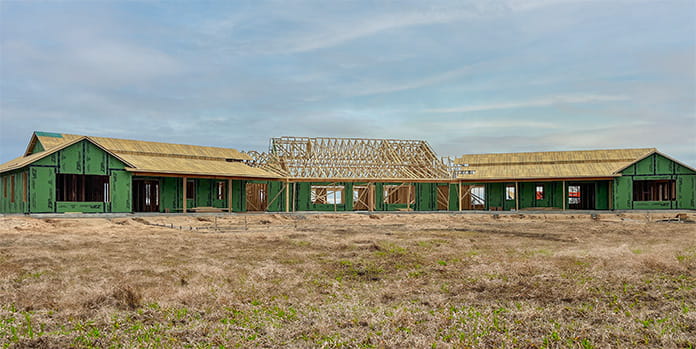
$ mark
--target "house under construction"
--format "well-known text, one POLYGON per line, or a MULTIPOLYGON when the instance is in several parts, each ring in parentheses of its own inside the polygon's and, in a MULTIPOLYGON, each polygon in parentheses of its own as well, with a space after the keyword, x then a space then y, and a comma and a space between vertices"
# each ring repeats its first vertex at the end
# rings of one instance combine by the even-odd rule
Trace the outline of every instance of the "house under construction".
POLYGON ((24 154, 0 166, 0 213, 123 212, 236 212, 259 211, 283 212, 298 211, 396 211, 530 210, 696 209, 696 170, 652 148, 581 151, 465 155, 447 163, 440 159, 426 141, 383 139, 283 137, 271 139, 268 153, 242 152, 232 149, 42 132, 34 132, 24 154))

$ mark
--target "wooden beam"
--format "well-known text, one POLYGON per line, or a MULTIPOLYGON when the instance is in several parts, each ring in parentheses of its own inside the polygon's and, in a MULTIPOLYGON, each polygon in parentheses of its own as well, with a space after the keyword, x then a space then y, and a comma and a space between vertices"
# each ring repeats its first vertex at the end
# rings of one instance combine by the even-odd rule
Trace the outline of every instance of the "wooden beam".
POLYGON ((519 211, 519 188, 517 180, 515 183, 515 210, 518 211, 519 211))
POLYGON ((285 190, 286 194, 285 201, 285 212, 289 212, 290 210, 290 195, 289 186, 290 188, 289 182, 290 181, 286 180, 285 185, 285 190))
POLYGON ((562 189, 563 195, 562 200, 563 205, 562 206, 562 210, 565 211, 566 209, 567 194, 566 193, 566 181, 564 180, 562 181, 563 191, 562 189))
POLYGON ((182 194, 183 200, 183 206, 182 204, 183 209, 183 213, 187 213, 187 177, 182 177, 183 181, 183 196, 182 194))

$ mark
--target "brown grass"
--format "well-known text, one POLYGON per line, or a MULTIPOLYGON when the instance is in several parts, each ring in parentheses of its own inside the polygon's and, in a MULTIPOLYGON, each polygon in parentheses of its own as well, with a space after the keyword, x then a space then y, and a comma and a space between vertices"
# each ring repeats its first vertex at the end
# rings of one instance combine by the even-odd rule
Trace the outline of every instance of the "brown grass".
POLYGON ((237 346, 348 347, 693 347, 696 342, 696 224, 655 222, 660 215, 601 215, 597 221, 586 215, 451 215, 447 214, 369 215, 326 214, 301 216, 265 215, 139 217, 135 218, 38 219, 14 216, 0 217, 0 344, 21 347, 233 347, 237 346), (174 225, 174 229, 150 224, 174 225))

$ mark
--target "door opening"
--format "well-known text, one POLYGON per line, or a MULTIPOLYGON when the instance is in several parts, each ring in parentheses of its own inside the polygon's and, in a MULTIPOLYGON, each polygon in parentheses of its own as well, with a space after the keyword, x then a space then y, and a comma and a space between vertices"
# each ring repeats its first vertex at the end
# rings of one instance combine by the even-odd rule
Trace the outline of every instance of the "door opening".
POLYGON ((591 210, 595 209, 595 183, 570 183, 567 188, 567 200, 569 209, 576 209, 591 210))
POLYGON ((133 212, 159 212, 159 180, 133 180, 133 212))
POLYGON ((268 205, 267 190, 267 183, 246 183, 246 207, 247 211, 266 211, 268 205))

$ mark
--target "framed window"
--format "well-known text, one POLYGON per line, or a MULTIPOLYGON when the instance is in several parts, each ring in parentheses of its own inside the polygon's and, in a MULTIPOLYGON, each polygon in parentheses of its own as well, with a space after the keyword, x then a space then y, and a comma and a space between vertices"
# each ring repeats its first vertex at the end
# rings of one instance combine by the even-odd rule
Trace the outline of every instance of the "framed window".
POLYGON ((195 197, 195 180, 187 180, 186 195, 186 199, 194 199, 195 197))
POLYGON ((515 185, 507 185, 506 188, 505 192, 506 200, 515 200, 516 194, 516 190, 515 185))
POLYGON ((477 206, 484 206, 485 204, 485 187, 483 186, 473 186, 471 189, 470 193, 471 197, 471 204, 477 206))
POLYGON ((216 184, 216 194, 217 200, 225 200, 225 195, 226 183, 223 181, 218 181, 216 184))
POLYGON ((577 185, 572 185, 568 186, 568 203, 571 204, 579 204, 581 201, 581 187, 577 185))
POLYGON ((386 185, 383 187, 384 199, 384 204, 410 204, 415 202, 415 187, 412 185, 386 185))
POLYGON ((672 201, 676 200, 676 180, 648 180, 646 181, 633 181, 633 201, 672 201))
POLYGON ((343 198, 344 186, 332 186, 312 185, 311 188, 311 202, 314 204, 343 204, 343 198))
POLYGON ((108 202, 109 198, 109 176, 93 175, 61 174, 57 174, 56 201, 77 202, 108 202))
POLYGON ((536 200, 543 200, 544 198, 544 186, 542 185, 537 185, 536 188, 536 194, 535 196, 536 200))

